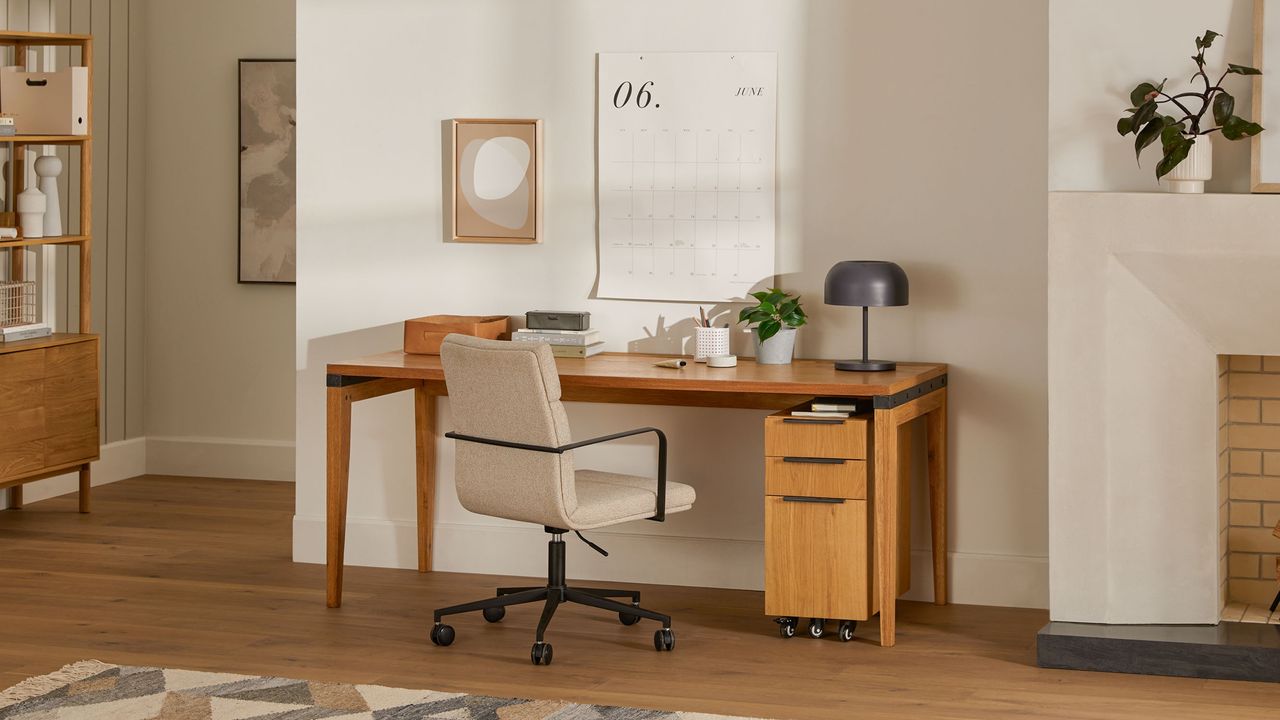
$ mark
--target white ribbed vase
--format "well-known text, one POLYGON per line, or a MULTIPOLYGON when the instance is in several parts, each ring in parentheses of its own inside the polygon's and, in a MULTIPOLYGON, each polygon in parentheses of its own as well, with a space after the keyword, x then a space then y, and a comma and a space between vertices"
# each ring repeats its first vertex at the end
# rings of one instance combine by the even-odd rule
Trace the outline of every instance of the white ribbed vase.
POLYGON ((1212 176, 1213 152, 1211 135, 1203 135, 1195 138, 1195 142, 1186 158, 1169 172, 1166 176, 1168 191, 1176 193, 1203 193, 1205 184, 1212 176))

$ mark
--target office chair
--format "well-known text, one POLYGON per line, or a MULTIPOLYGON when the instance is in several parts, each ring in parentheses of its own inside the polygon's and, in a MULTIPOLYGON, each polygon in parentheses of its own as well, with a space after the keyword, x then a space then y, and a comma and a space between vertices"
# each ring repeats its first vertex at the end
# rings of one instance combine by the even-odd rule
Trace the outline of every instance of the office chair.
POLYGON ((442 343, 441 356, 455 429, 444 436, 456 440, 455 479, 459 500, 466 509, 484 515, 538 524, 549 534, 547 586, 499 588, 495 597, 435 610, 431 638, 434 644, 448 647, 456 637, 454 629, 441 621, 444 616, 479 610, 487 622, 500 622, 507 606, 545 601, 530 656, 533 664, 550 665, 553 651, 544 634, 559 604, 570 602, 616 612, 622 625, 633 625, 643 617, 662 623, 653 638, 656 650, 673 650, 675 640, 669 616, 641 608, 638 591, 576 588, 566 584, 564 533, 572 532, 601 554, 608 554, 579 532, 641 519, 663 521, 667 514, 691 509, 696 496, 692 486, 666 480, 666 438, 661 430, 647 427, 576 442, 571 440, 554 357, 547 344, 495 341, 450 333, 442 343), (577 448, 653 432, 658 438, 658 479, 575 468, 573 450, 577 448), (628 598, 629 605, 611 598, 628 598))

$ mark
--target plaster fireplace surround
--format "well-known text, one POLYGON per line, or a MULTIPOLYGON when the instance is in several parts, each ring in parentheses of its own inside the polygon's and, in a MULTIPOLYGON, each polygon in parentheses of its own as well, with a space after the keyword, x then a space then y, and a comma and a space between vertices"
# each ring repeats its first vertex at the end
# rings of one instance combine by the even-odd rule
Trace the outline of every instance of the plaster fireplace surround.
POLYGON ((1280 444, 1280 418, 1270 427, 1261 418, 1264 397, 1280 386, 1276 356, 1280 356, 1280 197, 1214 194, 1049 193, 1049 456, 1050 622, 1037 639, 1041 666, 1280 682, 1280 624, 1244 623, 1224 614, 1234 575, 1244 573, 1244 559, 1231 566, 1233 539, 1251 548, 1247 553, 1265 563, 1270 528, 1238 526, 1254 508, 1246 497, 1232 505, 1232 480, 1248 495, 1266 478, 1249 463, 1269 457, 1256 445, 1280 444), (1235 417, 1228 396, 1235 371, 1250 376, 1235 417), (1239 446, 1239 474, 1230 468, 1239 446), (1258 421, 1248 414, 1257 399, 1258 421))

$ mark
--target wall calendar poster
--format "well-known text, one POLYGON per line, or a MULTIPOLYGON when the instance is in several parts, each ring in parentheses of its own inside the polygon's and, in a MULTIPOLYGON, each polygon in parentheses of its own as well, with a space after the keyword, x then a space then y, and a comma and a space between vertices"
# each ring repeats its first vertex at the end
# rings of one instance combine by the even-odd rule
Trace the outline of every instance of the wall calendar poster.
POLYGON ((598 57, 598 191, 599 296, 606 298, 717 302, 738 299, 772 281, 775 270, 775 181, 777 86, 775 53, 601 53, 598 57))

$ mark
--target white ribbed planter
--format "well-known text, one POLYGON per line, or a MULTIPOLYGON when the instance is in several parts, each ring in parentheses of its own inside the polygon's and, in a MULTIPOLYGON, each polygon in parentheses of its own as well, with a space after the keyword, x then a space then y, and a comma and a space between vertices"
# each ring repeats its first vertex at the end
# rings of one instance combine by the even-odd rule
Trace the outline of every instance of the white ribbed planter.
POLYGON ((1212 176, 1213 155, 1212 136, 1203 135, 1197 137, 1187 157, 1165 176, 1168 183, 1168 191, 1176 193, 1203 193, 1205 184, 1212 176))

